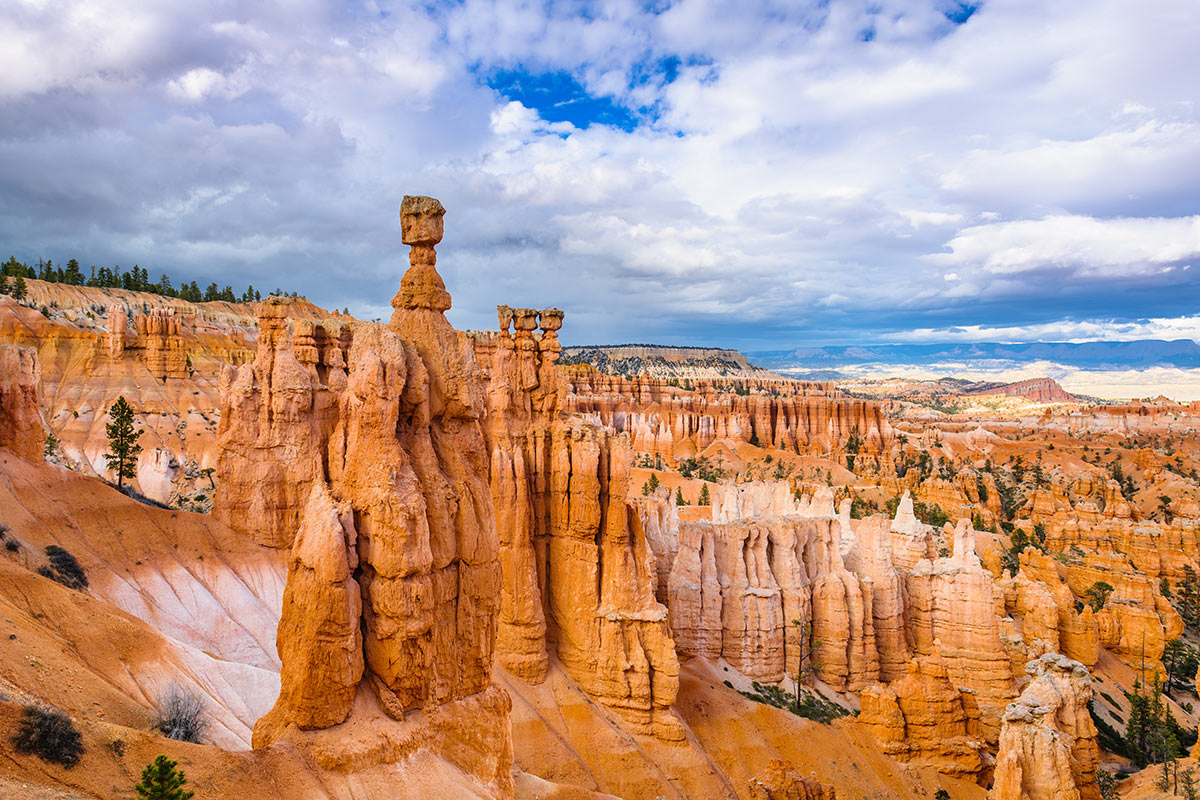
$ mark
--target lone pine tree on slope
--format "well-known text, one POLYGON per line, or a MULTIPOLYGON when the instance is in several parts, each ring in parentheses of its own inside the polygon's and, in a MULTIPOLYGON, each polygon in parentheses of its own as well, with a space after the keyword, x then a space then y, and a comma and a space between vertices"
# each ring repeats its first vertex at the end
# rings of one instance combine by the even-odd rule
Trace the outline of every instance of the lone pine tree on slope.
POLYGON ((183 772, 175 769, 177 763, 168 759, 163 755, 159 755, 154 762, 145 767, 139 784, 134 787, 137 794, 136 800, 192 800, 194 792, 186 791, 181 787, 188 782, 183 772))
POLYGON ((108 468, 116 470, 119 487, 123 486, 123 478, 134 478, 137 457, 142 451, 142 446, 136 442, 143 431, 133 429, 133 409, 121 395, 108 411, 112 421, 106 425, 106 431, 109 442, 109 451, 104 455, 108 468))

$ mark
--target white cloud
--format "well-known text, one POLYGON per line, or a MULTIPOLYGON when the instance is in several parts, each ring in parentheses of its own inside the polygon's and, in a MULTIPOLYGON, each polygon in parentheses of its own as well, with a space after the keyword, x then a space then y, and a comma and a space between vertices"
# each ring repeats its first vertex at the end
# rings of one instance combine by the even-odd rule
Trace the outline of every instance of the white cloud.
POLYGON ((1023 220, 970 227, 959 231, 946 245, 951 252, 927 256, 930 262, 940 265, 970 265, 994 274, 1012 274, 1045 268, 1065 268, 1084 276, 1101 277, 1143 275, 1164 271, 1165 266, 1200 255, 1200 216, 1173 218, 1127 218, 1108 220, 1072 215, 1054 215, 1038 220, 1023 220))
POLYGON ((1184 316, 1172 318, 1153 318, 1129 321, 1107 320, 1065 320, 1039 324, 999 326, 967 325, 944 328, 921 328, 888 334, 884 338, 890 341, 915 342, 1072 342, 1153 339, 1171 340, 1188 339, 1200 341, 1200 316, 1184 316))
POLYGON ((219 5, 163 0, 47 0, 0 6, 0 190, 0 245, 22 258, 132 263, 204 280, 286 284, 329 306, 371 309, 392 293, 405 264, 394 209, 405 192, 438 194, 450 210, 440 266, 455 297, 454 319, 461 324, 490 324, 495 302, 556 303, 568 311, 566 339, 656 339, 737 345, 744 337, 788 337, 781 346, 820 336, 867 338, 929 324, 922 315, 987 329, 1006 328, 1005 314, 1019 313, 1021 323, 1095 317, 1090 309, 1118 280, 1152 282, 1162 290, 1133 298, 1119 323, 1176 315, 1198 280, 1185 266, 1196 256, 1200 107, 1189 65, 1200 27, 1189 0, 1099 0, 1090 4, 990 0, 961 28, 949 24, 935 0, 774 3, 680 0, 656 14, 629 0, 593 5, 475 0, 453 5, 417 3, 219 5), (552 121, 482 85, 498 69, 570 73, 596 96, 627 106, 644 122, 633 131, 552 121), (663 59, 675 59, 676 80, 668 82, 663 59))

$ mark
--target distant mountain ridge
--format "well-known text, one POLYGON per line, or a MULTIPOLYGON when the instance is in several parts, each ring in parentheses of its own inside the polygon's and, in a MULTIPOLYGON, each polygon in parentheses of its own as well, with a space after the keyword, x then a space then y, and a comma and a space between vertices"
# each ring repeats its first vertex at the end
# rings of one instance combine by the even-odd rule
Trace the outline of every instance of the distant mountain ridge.
POLYGON ((767 351, 749 351, 746 355, 758 366, 774 370, 824 369, 870 363, 930 365, 948 362, 1003 362, 1015 364, 1048 361, 1078 368, 1102 370, 1156 367, 1200 368, 1200 344, 1190 339, 1174 340, 1141 340, 1110 342, 1054 342, 1010 343, 992 342, 831 346, 767 351))

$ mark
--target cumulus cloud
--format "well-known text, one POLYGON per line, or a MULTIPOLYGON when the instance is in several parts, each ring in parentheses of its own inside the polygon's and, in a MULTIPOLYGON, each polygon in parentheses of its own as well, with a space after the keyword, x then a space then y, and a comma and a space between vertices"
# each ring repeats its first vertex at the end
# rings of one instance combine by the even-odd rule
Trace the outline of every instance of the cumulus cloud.
POLYGON ((650 340, 764 347, 823 341, 865 341, 920 331, 1021 328, 1066 336, 1058 321, 1104 318, 1104 335, 1134 335, 1142 319, 1183 317, 1195 292, 1200 110, 1188 65, 1200 25, 1186 0, 1100 0, 1089 5, 990 0, 960 25, 940 0, 810 2, 683 0, 662 4, 471 0, 443 5, 408 1, 195 4, 171 0, 17 0, 0 12, 0 216, 1 255, 141 266, 182 279, 296 289, 325 305, 380 317, 406 263, 395 214, 403 193, 433 193, 450 209, 439 264, 454 297, 453 321, 471 327, 493 325, 495 303, 562 306, 568 313, 564 341, 650 340), (514 92, 493 79, 501 72, 527 88, 548 75, 578 91, 572 98, 514 92))
POLYGON ((968 227, 959 231, 948 243, 949 253, 931 255, 927 260, 942 266, 972 265, 993 274, 1012 274, 1048 267, 1068 270, 1087 278, 1156 274, 1169 271, 1186 260, 1200 255, 1200 216, 1176 218, 1126 218, 1107 220, 1075 215, 1054 215, 1038 220, 1023 220, 968 227))

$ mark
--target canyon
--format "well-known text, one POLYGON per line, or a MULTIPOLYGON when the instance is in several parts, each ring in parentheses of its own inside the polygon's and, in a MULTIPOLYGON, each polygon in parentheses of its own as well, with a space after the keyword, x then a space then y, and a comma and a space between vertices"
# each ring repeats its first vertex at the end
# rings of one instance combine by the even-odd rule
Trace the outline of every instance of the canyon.
MULTIPOLYGON (((401 208, 402 240, 411 250, 388 323, 366 323, 289 296, 254 304, 206 303, 32 281, 24 302, 0 296, 0 523, 13 547, 0 554, 0 592, 8 638, 0 638, 0 790, 19 796, 124 798, 143 763, 165 752, 212 796, 707 799, 877 797, 1101 798, 1096 774, 1138 771, 1103 731, 1124 732, 1135 697, 1167 672, 1172 644, 1194 637, 1179 601, 1190 570, 1200 569, 1200 454, 1192 407, 1165 403, 1090 405, 1041 383, 1016 389, 1021 405, 984 408, 927 394, 786 379, 699 349, 660 374, 611 373, 563 354, 564 310, 498 305, 496 331, 457 331, 446 318, 452 299, 436 266, 445 210, 434 198, 406 197, 401 208), (9 741, 25 702, 62 708, 80 726, 86 752, 73 770, 13 751, 9 741), (134 407, 143 445, 130 497, 106 484, 107 410, 119 395, 134 407), (211 724, 205 744, 173 741, 153 728, 164 692, 177 685, 203 699, 211 724), (88 578, 84 588, 62 585, 43 555, 51 545, 73 553, 88 578)), ((1182 689, 1161 696, 1181 731, 1195 730, 1199 716, 1182 689)), ((607 357, 648 359, 662 354, 620 347, 607 357)))

